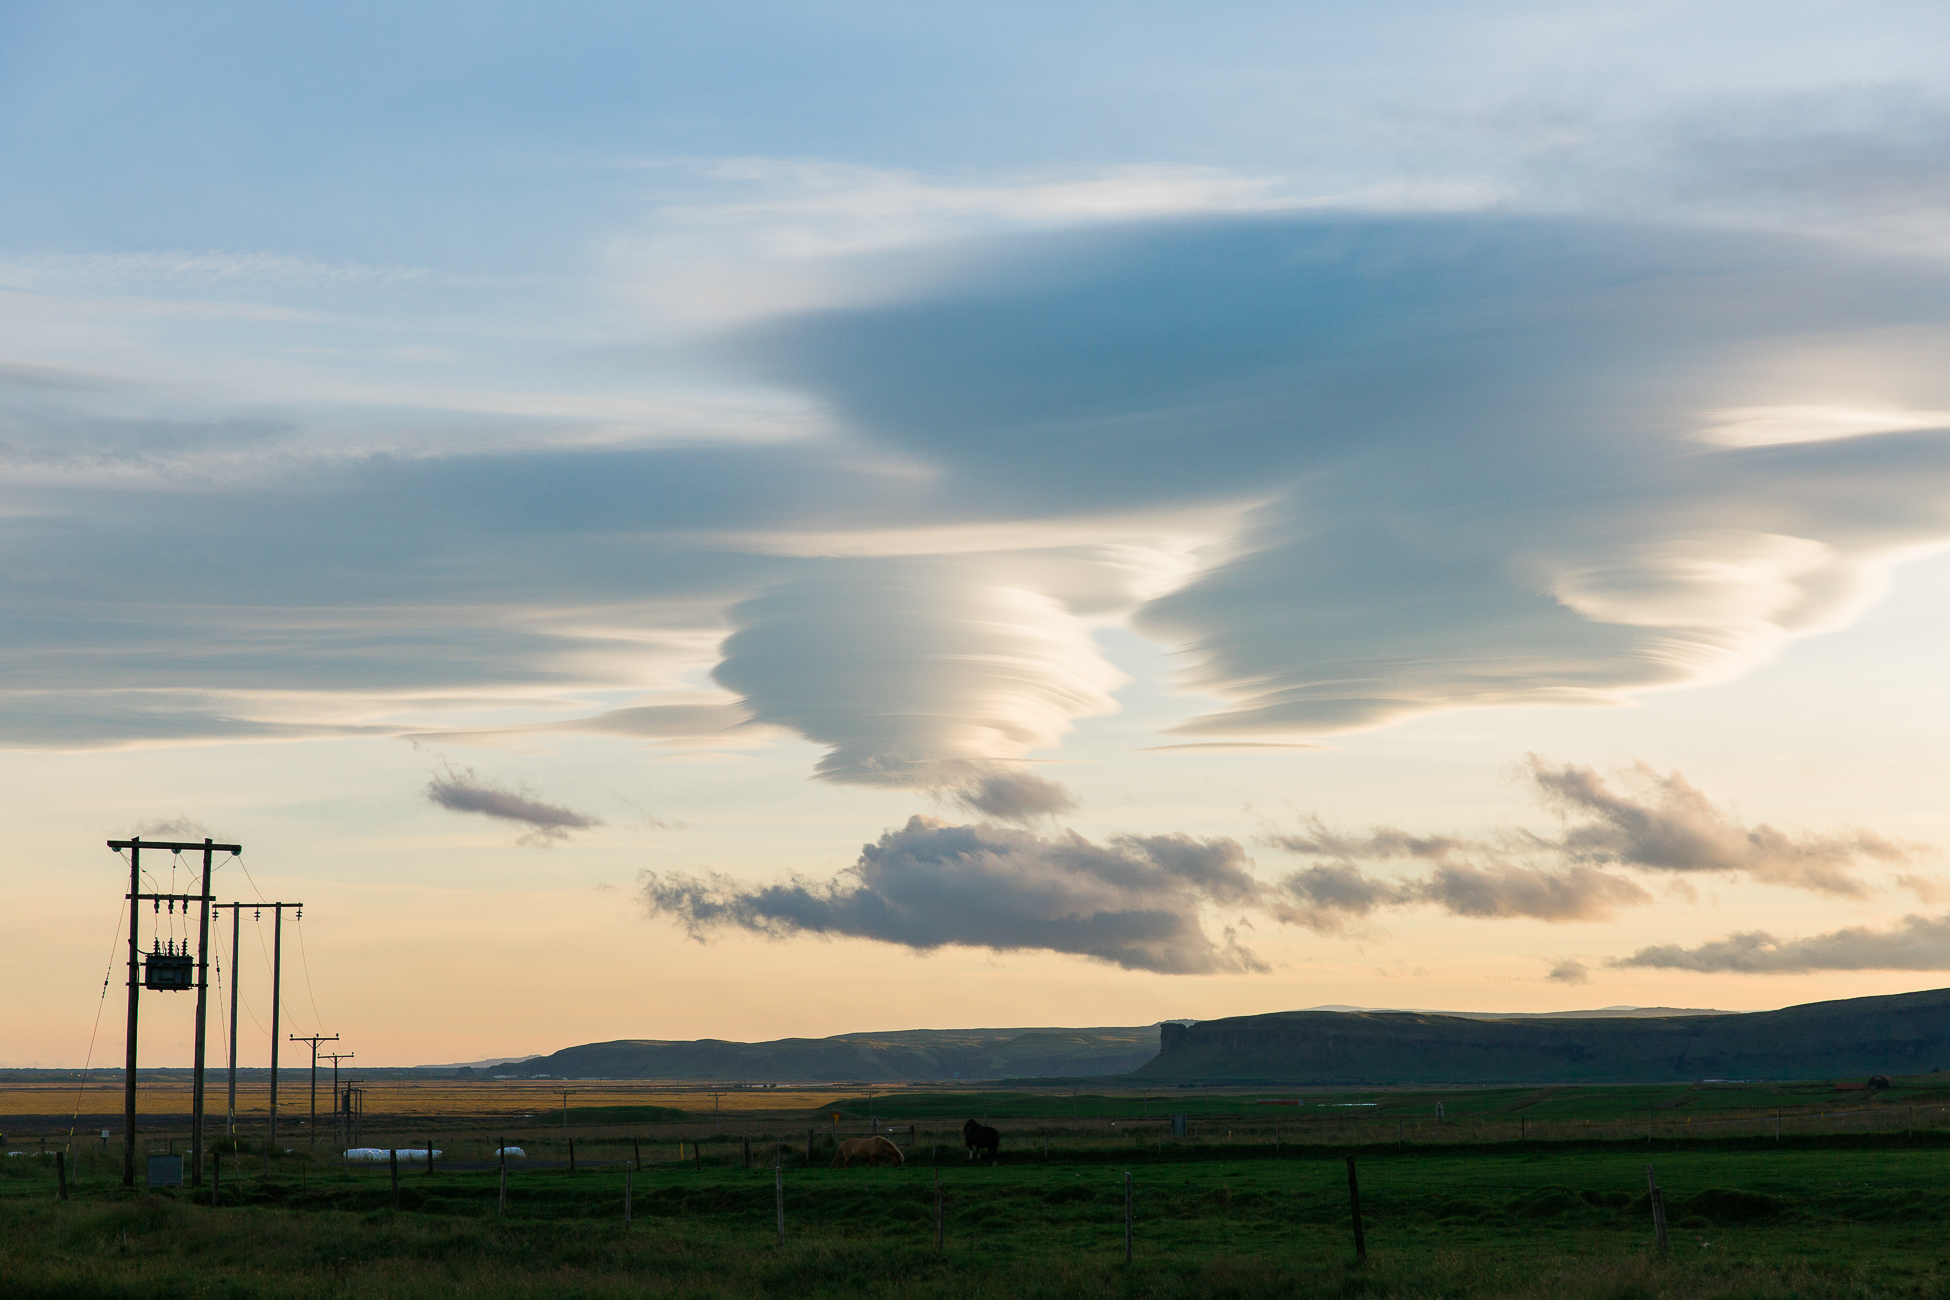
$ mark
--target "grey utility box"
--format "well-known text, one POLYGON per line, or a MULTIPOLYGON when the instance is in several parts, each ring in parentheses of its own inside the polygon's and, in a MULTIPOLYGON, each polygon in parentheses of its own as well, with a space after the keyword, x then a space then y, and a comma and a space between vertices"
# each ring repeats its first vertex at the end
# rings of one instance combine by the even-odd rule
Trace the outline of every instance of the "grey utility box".
POLYGON ((150 1154, 147 1159, 147 1184, 152 1187, 179 1186, 183 1185, 183 1156, 176 1155, 150 1154))

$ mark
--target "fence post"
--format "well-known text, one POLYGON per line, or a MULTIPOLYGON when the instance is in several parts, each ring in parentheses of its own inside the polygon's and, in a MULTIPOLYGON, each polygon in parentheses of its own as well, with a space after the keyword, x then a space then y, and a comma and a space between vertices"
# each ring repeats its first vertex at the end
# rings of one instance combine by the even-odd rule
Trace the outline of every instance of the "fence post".
POLYGON ((1127 1264, 1132 1262, 1133 1247, 1132 1182, 1131 1173, 1127 1169, 1124 1173, 1124 1197, 1125 1259, 1127 1264))
POLYGON ((641 1165, 640 1139, 632 1138, 633 1152, 633 1166, 640 1169, 641 1165))
POLYGON ((783 1190, 783 1164, 782 1159, 775 1165, 775 1202, 778 1245, 782 1247, 785 1242, 785 1210, 783 1190))
POLYGON ((389 1148, 389 1160, 393 1205, 394 1210, 400 1209, 400 1201, 398 1175, 398 1157, 396 1148, 389 1148))
POLYGON ((430 1137, 427 1142, 427 1151, 426 1174, 430 1176, 434 1171, 434 1139, 430 1137))
POLYGON ((56 1150, 57 1185, 57 1199, 61 1201, 69 1200, 65 1160, 65 1150, 56 1150))
POLYGON ((507 1168, 504 1157, 499 1173, 499 1194, 497 1208, 497 1219, 505 1219, 505 1212, 507 1196, 507 1168))
POLYGON ((943 1198, 938 1166, 934 1171, 935 1246, 938 1253, 943 1250, 944 1222, 943 1198))
POLYGON ((742 1155, 742 1167, 749 1169, 751 1166, 751 1157, 750 1140, 747 1135, 742 1141, 743 1150, 742 1155))
POLYGON ((1654 1224, 1657 1249, 1662 1255, 1668 1252, 1669 1245, 1662 1193, 1656 1182, 1652 1165, 1648 1165, 1646 1170, 1649 1190, 1649 1198, 1654 1224))
POLYGON ((624 1223, 627 1228, 631 1224, 632 1214, 633 1168, 626 1166, 625 1177, 624 1223))
POLYGON ((692 1146, 694 1161, 694 1169, 701 1172, 701 1143, 694 1142, 692 1146))
POLYGON ((1365 1243, 1361 1212, 1355 1158, 1350 1153, 1346 1158, 1355 1250, 1357 1261, 1365 1260, 1365 1243))

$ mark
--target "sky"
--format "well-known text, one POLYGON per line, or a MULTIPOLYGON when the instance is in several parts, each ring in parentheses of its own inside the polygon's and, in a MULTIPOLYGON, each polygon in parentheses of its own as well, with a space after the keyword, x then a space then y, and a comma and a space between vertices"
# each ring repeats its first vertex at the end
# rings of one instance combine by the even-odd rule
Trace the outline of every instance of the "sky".
MULTIPOLYGON (((81 2, 0 7, 0 761, 9 844, 0 998, 0 1066, 119 1061, 127 868, 108 838, 241 842, 213 884, 224 901, 288 901, 281 1032, 335 1034, 368 1065, 473 1061, 619 1038, 766 1038, 919 1027, 1136 1025, 1326 1005, 1529 1011, 1624 1005, 1753 1009, 1938 986, 1950 969, 1945 657, 1950 613, 1950 13, 1928 3, 848 4, 143 6, 81 2)), ((241 989, 240 1063, 268 1062, 272 915, 248 912, 219 977, 241 989)), ((190 998, 144 999, 143 1060, 189 1062, 190 998)), ((148 852, 150 881, 187 892, 190 859, 148 852)), ((194 923, 150 911, 142 943, 191 939, 194 923)))

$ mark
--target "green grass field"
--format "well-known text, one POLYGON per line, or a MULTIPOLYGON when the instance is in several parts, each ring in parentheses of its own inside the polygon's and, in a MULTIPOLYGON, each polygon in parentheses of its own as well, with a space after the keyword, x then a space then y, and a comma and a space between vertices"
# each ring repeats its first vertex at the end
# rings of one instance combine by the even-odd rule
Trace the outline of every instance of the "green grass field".
POLYGON ((10 1158, 0 1170, 0 1288, 7 1297, 588 1296, 1344 1296, 1791 1297, 1942 1294, 1950 1280, 1950 1150, 1936 1142, 1836 1139, 1824 1147, 1645 1149, 1627 1144, 1365 1152, 1358 1160, 1369 1259, 1356 1265, 1344 1162, 1324 1150, 1237 1160, 1211 1148, 1147 1163, 1110 1148, 1045 1161, 1021 1150, 997 1168, 969 1167, 957 1150, 939 1166, 945 1205, 946 1249, 933 1250, 933 1165, 844 1170, 792 1163, 785 1169, 787 1241, 776 1243, 773 1170, 655 1164, 633 1174, 633 1223, 623 1225, 623 1167, 517 1168, 509 1180, 508 1217, 498 1220, 495 1170, 404 1170, 397 1212, 387 1169, 301 1162, 226 1161, 225 1206, 214 1210, 181 1192, 123 1192, 108 1161, 79 1169, 74 1201, 55 1202, 49 1157, 10 1158), (1644 1176, 1655 1165, 1671 1223, 1671 1254, 1655 1253, 1644 1176), (1123 1262, 1123 1173, 1133 1174, 1134 1260, 1123 1262))

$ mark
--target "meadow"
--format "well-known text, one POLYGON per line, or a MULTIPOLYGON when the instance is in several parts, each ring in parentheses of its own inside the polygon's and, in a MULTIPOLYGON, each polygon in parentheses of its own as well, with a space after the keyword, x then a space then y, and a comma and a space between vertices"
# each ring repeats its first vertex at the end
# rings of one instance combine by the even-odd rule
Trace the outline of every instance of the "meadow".
POLYGON ((1797 1085, 1308 1095, 1305 1109, 1267 1092, 1145 1094, 931 1089, 770 1099, 740 1108, 694 1093, 716 1115, 600 1093, 595 1106, 554 1113, 482 1105, 474 1114, 368 1116, 368 1144, 422 1145, 430 1127, 444 1154, 429 1173, 419 1161, 372 1165, 351 1165, 304 1142, 224 1141, 221 1205, 210 1206, 211 1189, 121 1189, 119 1149, 81 1141, 68 1148, 71 1200, 55 1200, 52 1158, 29 1148, 0 1162, 0 1290, 10 1297, 841 1296, 1352 1296, 1780 1297, 1936 1295, 1950 1289, 1950 1128, 1933 1123, 1936 1081, 1925 1076, 1872 1098, 1797 1085), (904 1129, 905 1167, 829 1169, 831 1137, 890 1124, 904 1129), (965 1114, 985 1112, 1006 1134, 1000 1165, 970 1165, 955 1132, 965 1114), (1645 1175, 1651 1164, 1665 1196, 1671 1249, 1656 1250, 1645 1175), (1356 1155, 1367 1257, 1356 1260, 1345 1157, 1356 1155), (493 1148, 501 1136, 528 1152, 510 1164, 505 1204, 493 1148), (1125 1174, 1131 1175, 1132 1259, 1124 1260, 1125 1174), (1802 1127, 1774 1138, 1768 1113, 1777 1105, 1802 1127), (1195 1116, 1189 1137, 1169 1138, 1168 1113, 1195 1116), (1541 1134, 1508 1135, 1522 1112, 1536 1113, 1541 1134), (777 1240, 777 1184, 784 1184, 785 1241, 777 1240), (935 1243, 935 1179, 940 1178, 943 1241, 935 1243))

